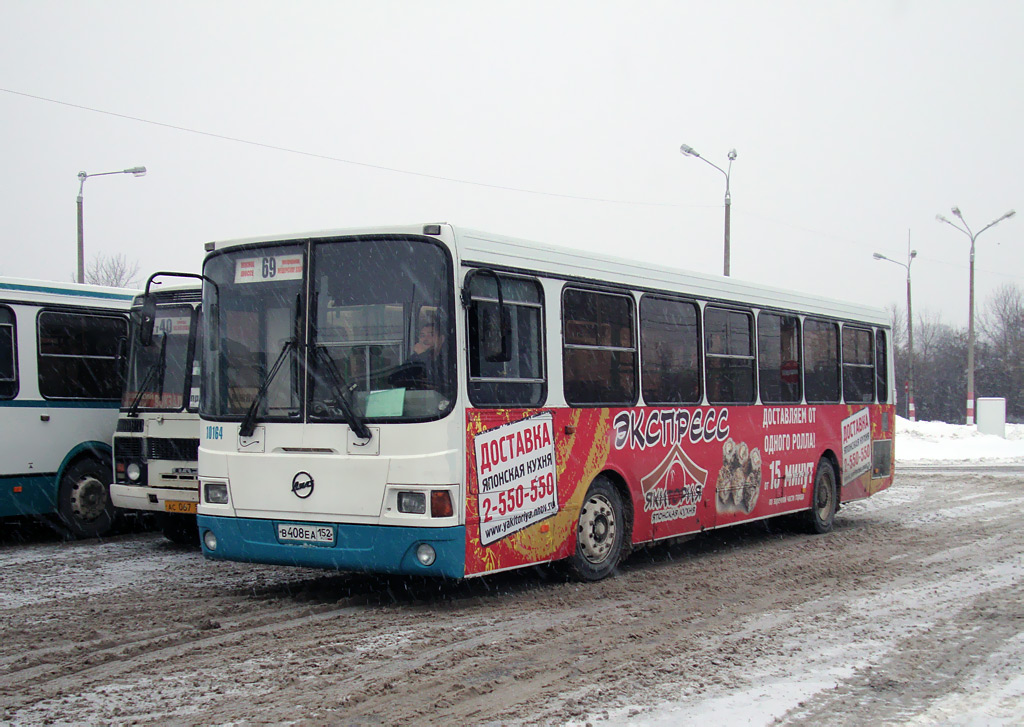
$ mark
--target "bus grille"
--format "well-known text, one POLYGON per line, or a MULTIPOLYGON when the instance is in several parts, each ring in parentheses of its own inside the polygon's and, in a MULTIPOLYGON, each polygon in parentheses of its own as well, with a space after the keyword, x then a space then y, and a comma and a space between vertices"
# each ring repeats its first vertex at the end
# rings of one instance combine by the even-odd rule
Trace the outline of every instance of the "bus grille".
POLYGON ((144 420, 137 418, 122 418, 118 420, 116 430, 117 432, 140 433, 144 431, 144 420))
POLYGON ((199 439, 181 439, 147 438, 147 460, 197 461, 198 457, 199 439))
POLYGON ((115 458, 141 458, 143 451, 143 442, 142 438, 130 437, 114 437, 113 444, 114 454, 115 458))

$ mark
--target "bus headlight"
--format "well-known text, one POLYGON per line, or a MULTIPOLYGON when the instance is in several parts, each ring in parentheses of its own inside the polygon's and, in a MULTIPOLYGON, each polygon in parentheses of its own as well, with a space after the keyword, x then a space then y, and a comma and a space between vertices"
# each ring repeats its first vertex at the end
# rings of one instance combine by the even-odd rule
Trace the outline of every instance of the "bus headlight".
POLYGON ((211 551, 216 551, 218 543, 216 535, 212 531, 206 530, 203 536, 203 541, 207 549, 211 551))
POLYGON ((205 483, 204 488, 204 502, 211 504, 228 504, 228 491, 227 484, 223 483, 205 483))
POLYGON ((141 476, 141 469, 138 463, 133 462, 128 464, 126 470, 126 475, 131 482, 138 482, 141 476))
POLYGON ((416 550, 416 556, 421 565, 426 566, 432 565, 436 559, 436 553, 433 547, 429 544, 423 543, 418 546, 416 550))
POLYGON ((402 513, 419 514, 426 514, 426 497, 424 492, 414 492, 400 491, 398 494, 398 511, 402 513))

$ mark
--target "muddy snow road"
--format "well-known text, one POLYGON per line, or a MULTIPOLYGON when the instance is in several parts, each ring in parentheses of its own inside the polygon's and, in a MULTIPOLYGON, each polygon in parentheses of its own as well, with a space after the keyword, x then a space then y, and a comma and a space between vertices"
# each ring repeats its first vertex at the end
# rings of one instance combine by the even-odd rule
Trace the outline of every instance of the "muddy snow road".
POLYGON ((127 535, 102 542, 61 543, 39 534, 23 542, 7 533, 0 544, 0 724, 102 723, 499 724, 540 723, 681 724, 715 719, 719 724, 888 724, 970 721, 1015 723, 1024 711, 1024 474, 1018 471, 902 472, 891 491, 841 509, 834 533, 815 537, 761 522, 635 553, 614 578, 583 586, 538 569, 460 583, 436 583, 204 561, 198 552, 173 546, 154 533, 127 535))

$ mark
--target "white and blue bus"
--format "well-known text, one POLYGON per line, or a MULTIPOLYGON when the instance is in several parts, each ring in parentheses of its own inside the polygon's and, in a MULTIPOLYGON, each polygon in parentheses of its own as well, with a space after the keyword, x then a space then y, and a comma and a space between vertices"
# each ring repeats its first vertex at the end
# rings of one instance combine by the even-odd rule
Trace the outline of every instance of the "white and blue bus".
POLYGON ((550 246, 440 224, 359 229, 210 243, 205 263, 198 525, 204 554, 210 558, 461 578, 560 560, 581 580, 607 577, 634 546, 788 514, 812 532, 827 533, 841 504, 877 493, 892 484, 894 428, 891 330, 885 310, 781 289, 550 246))
POLYGON ((133 304, 128 364, 116 433, 113 440, 114 480, 110 489, 114 505, 122 509, 155 512, 166 537, 180 544, 197 544, 196 505, 198 498, 198 413, 200 380, 197 360, 200 325, 201 288, 197 285, 159 288, 149 294, 154 307, 153 334, 140 336, 145 296, 139 295, 133 304))
POLYGON ((115 511, 109 495, 112 465, 110 444, 117 418, 128 335, 128 311, 136 291, 98 286, 0 278, 0 412, 3 436, 0 440, 0 518, 47 516, 73 537, 102 536, 114 523, 115 511))

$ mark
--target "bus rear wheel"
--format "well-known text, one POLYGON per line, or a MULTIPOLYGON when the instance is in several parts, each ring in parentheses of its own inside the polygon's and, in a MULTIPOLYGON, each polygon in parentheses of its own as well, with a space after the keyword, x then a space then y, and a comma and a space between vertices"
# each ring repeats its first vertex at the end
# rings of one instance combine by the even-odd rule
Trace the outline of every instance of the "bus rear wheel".
POLYGON ((626 528, 621 497, 618 492, 605 477, 597 477, 591 485, 582 504, 577 525, 577 543, 575 553, 569 559, 569 568, 571 575, 580 580, 597 581, 609 575, 621 559, 626 528))
POLYGON ((94 459, 81 459, 70 466, 62 476, 59 487, 57 517, 61 526, 76 538, 98 537, 108 533, 114 524, 115 510, 109 495, 109 485, 111 477, 111 466, 94 459))
POLYGON ((810 532, 820 534, 831 532, 833 528, 835 515, 837 510, 838 496, 837 479, 835 469, 831 461, 824 456, 819 462, 815 474, 811 508, 805 515, 805 524, 810 532))

